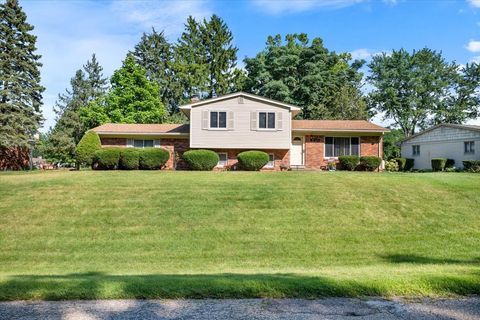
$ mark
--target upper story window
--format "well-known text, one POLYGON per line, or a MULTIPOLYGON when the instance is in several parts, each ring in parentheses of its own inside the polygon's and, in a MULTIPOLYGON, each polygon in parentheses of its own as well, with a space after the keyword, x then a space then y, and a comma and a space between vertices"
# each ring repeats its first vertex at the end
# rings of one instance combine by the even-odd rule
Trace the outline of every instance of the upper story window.
POLYGON ((133 142, 133 146, 136 148, 141 148, 154 147, 154 140, 139 140, 135 139, 133 142))
POLYGON ((475 142, 473 141, 465 141, 464 144, 464 153, 467 154, 474 154, 475 152, 474 148, 475 146, 475 142))
POLYGON ((420 145, 412 145, 412 155, 415 156, 419 156, 420 154, 420 145))
POLYGON ((259 112, 258 115, 258 127, 261 129, 275 129, 275 112, 259 112))
POLYGON ((210 128, 227 128, 227 113, 223 111, 222 112, 218 111, 211 111, 210 114, 210 128))
POLYGON ((325 157, 337 157, 345 155, 360 155, 359 137, 325 137, 325 157))

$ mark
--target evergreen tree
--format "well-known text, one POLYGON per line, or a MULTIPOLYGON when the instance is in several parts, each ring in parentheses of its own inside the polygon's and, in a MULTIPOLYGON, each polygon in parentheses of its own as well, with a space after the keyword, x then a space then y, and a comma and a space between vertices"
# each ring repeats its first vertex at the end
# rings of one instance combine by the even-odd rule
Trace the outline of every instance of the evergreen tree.
POLYGON ((302 112, 299 116, 305 119, 367 119, 366 102, 360 90, 362 75, 359 71, 365 61, 351 61, 351 55, 347 53, 339 54, 330 51, 324 47, 321 38, 316 38, 310 43, 306 34, 290 34, 285 37, 285 44, 280 35, 274 37, 270 36, 267 40, 267 47, 255 57, 244 59, 248 76, 245 86, 245 90, 260 95, 302 107, 302 112))
POLYGON ((44 89, 40 83, 40 73, 39 69, 42 65, 39 60, 41 56, 36 53, 36 37, 30 32, 35 28, 26 22, 27 18, 17 0, 8 0, 0 6, 0 125, 0 147, 28 146, 28 142, 39 128, 42 118, 40 109, 42 104, 42 93, 44 89))
POLYGON ((57 115, 57 121, 54 127, 49 134, 49 148, 48 152, 52 160, 63 162, 72 162, 75 154, 75 148, 86 130, 80 118, 79 112, 80 108, 87 106, 92 101, 103 96, 105 94, 107 86, 107 80, 102 74, 103 69, 97 61, 95 54, 93 54, 91 59, 83 66, 83 70, 77 70, 76 74, 71 80, 71 89, 66 89, 65 94, 60 93, 54 109, 57 115))
POLYGON ((175 49, 176 57, 176 68, 179 80, 181 82, 185 99, 189 99, 192 95, 197 95, 201 97, 210 97, 223 95, 240 89, 242 73, 236 68, 237 54, 238 48, 233 45, 233 35, 224 21, 215 14, 208 20, 204 19, 202 23, 197 22, 193 17, 189 17, 185 26, 185 30, 182 34, 175 49))
POLYGON ((122 67, 115 71, 111 79, 111 89, 105 97, 101 97, 93 101, 86 107, 81 108, 80 113, 82 121, 87 128, 107 122, 120 123, 161 123, 165 120, 167 113, 158 93, 159 89, 157 82, 148 80, 145 69, 135 62, 135 58, 129 53, 123 63, 122 67))
POLYGON ((163 103, 169 110, 171 114, 178 112, 178 104, 181 99, 182 94, 180 85, 176 78, 174 67, 175 60, 173 47, 166 39, 163 32, 158 32, 152 27, 152 32, 148 34, 144 33, 139 43, 136 45, 132 54, 138 64, 146 70, 146 75, 148 79, 157 83, 160 89, 159 93, 163 103))

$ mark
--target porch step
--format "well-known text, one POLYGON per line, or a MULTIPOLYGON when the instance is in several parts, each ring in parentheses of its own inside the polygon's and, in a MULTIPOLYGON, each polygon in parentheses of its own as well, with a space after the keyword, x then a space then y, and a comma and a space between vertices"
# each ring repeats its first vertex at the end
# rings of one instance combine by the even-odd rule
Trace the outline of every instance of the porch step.
POLYGON ((303 165, 291 165, 290 167, 292 171, 296 171, 305 170, 305 166, 303 165))

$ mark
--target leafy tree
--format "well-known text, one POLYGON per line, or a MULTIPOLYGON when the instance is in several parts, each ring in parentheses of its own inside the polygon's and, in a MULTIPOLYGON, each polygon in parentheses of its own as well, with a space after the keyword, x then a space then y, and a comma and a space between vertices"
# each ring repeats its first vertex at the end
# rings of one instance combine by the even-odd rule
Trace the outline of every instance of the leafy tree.
POLYGON ((395 123, 407 137, 415 133, 417 128, 423 129, 435 122, 446 121, 462 122, 474 113, 464 112, 476 106, 475 89, 478 85, 478 77, 470 65, 464 76, 459 75, 456 63, 447 63, 439 52, 424 48, 424 49, 410 53, 403 49, 394 51, 389 55, 385 54, 374 56, 369 66, 371 74, 367 79, 374 88, 369 95, 370 107, 376 111, 385 113, 385 118, 393 119, 395 123))
POLYGON ((401 153, 400 143, 404 138, 405 137, 402 131, 397 129, 391 129, 391 131, 386 133, 385 132, 383 143, 383 151, 384 159, 387 160, 394 158, 400 157, 401 153))
POLYGON ((85 127, 80 118, 79 109, 86 106, 92 101, 101 97, 105 94, 107 86, 107 80, 102 74, 103 69, 97 61, 95 54, 93 54, 91 59, 83 66, 83 70, 78 70, 70 82, 72 88, 66 89, 66 93, 60 94, 56 103, 55 111, 57 115, 57 121, 54 127, 49 134, 50 145, 49 155, 58 161, 63 162, 72 162, 75 154, 75 148, 85 132, 85 127))
POLYGON ((193 17, 189 17, 185 26, 185 30, 182 34, 175 49, 176 57, 176 68, 178 76, 183 88, 184 96, 187 99, 194 95, 210 97, 223 95, 230 92, 236 91, 241 83, 239 79, 243 74, 236 68, 237 54, 238 48, 233 45, 233 35, 224 21, 218 15, 212 15, 209 21, 205 19, 200 23, 196 21, 193 17))
POLYGON ((39 128, 42 118, 40 109, 42 104, 42 93, 44 89, 40 83, 40 73, 39 69, 42 65, 40 61, 41 56, 36 53, 36 37, 30 32, 35 28, 26 22, 27 18, 17 0, 8 0, 0 6, 0 134, 0 147, 17 147, 28 146, 28 142, 39 128))
POLYGON ((290 34, 285 37, 285 44, 280 35, 268 37, 266 48, 255 57, 244 59, 248 76, 245 85, 245 89, 250 92, 302 107, 301 117, 305 119, 366 119, 366 104, 360 90, 362 75, 359 71, 365 61, 351 61, 351 55, 347 53, 339 54, 330 51, 324 47, 321 38, 316 38, 310 43, 307 34, 290 34))
POLYGON ((166 111, 158 93, 159 89, 158 85, 154 82, 147 79, 146 70, 136 63, 134 57, 130 54, 128 54, 121 68, 115 71, 111 79, 111 89, 105 97, 101 97, 91 102, 87 107, 81 108, 80 114, 83 122, 86 127, 107 122, 120 123, 162 123, 166 116, 166 111))

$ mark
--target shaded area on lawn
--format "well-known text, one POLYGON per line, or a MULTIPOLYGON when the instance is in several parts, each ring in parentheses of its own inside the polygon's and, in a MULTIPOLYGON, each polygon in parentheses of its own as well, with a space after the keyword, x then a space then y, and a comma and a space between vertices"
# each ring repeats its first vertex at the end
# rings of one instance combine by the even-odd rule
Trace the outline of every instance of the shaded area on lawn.
POLYGON ((398 286, 402 281, 385 279, 365 280, 361 281, 318 276, 309 276, 293 274, 232 274, 188 275, 184 274, 116 275, 95 272, 58 275, 17 275, 8 277, 0 283, 0 300, 38 299, 51 300, 76 299, 151 298, 279 298, 287 297, 296 298, 342 297, 408 295, 426 295, 439 296, 480 294, 480 269, 460 275, 448 276, 422 276, 408 281, 401 290, 398 286))
POLYGON ((480 257, 475 258, 471 259, 462 259, 440 258, 436 258, 411 254, 392 254, 388 255, 380 255, 380 257, 391 263, 401 263, 424 264, 446 264, 463 265, 467 265, 471 264, 480 266, 480 257))

